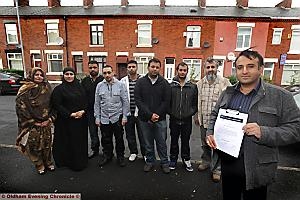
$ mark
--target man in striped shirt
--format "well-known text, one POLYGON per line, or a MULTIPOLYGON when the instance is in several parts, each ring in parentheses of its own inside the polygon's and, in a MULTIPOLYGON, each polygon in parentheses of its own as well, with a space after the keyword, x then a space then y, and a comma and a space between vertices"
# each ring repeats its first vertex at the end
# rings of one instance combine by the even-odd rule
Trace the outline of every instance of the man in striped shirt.
POLYGON ((141 76, 137 73, 138 65, 137 67, 137 62, 134 60, 130 60, 127 65, 128 75, 121 79, 121 83, 122 82, 126 85, 128 94, 128 97, 130 105, 130 116, 128 116, 128 121, 126 125, 125 126, 126 136, 130 152, 129 161, 135 161, 136 158, 138 153, 136 137, 136 131, 134 130, 137 130, 138 137, 142 156, 144 157, 145 153, 143 137, 141 133, 139 122, 137 118, 138 112, 137 107, 135 103, 134 93, 134 89, 136 84, 136 82, 141 76))

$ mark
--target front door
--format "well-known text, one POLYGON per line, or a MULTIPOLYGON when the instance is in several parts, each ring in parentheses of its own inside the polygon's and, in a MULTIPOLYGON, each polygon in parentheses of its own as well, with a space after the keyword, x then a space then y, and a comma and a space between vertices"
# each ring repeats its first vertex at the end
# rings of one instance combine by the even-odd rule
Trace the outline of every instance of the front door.
POLYGON ((118 70, 117 73, 117 77, 119 80, 127 75, 127 64, 125 63, 117 63, 118 68, 116 69, 118 70))
POLYGON ((175 75, 175 58, 166 58, 165 61, 165 66, 164 75, 165 79, 169 81, 170 83, 175 75))

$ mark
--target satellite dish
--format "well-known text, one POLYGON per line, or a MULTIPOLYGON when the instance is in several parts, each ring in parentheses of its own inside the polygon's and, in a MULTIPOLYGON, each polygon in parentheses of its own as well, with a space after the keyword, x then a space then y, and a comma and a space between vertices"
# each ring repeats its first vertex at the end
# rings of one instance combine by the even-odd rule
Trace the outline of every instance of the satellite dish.
POLYGON ((56 42, 58 45, 62 45, 64 41, 62 37, 58 37, 56 38, 56 42))
POLYGON ((206 48, 210 47, 210 46, 209 42, 205 41, 203 44, 203 47, 206 48))
POLYGON ((235 59, 236 58, 234 53, 233 52, 229 52, 227 55, 227 59, 231 61, 234 61, 235 59))
POLYGON ((156 37, 152 38, 152 43, 154 44, 158 44, 159 42, 158 38, 154 38, 156 37))

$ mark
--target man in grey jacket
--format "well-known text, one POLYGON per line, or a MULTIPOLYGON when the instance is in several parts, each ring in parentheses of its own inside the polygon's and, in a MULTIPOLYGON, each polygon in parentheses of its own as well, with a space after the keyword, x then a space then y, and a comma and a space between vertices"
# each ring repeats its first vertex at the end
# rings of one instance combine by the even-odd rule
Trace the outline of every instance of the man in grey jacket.
POLYGON ((246 125, 242 128, 244 135, 238 158, 233 157, 223 152, 218 151, 221 161, 221 169, 223 197, 224 200, 240 200, 242 195, 244 200, 254 199, 258 200, 267 199, 267 186, 273 182, 276 176, 276 172, 278 161, 278 146, 286 145, 292 143, 300 141, 300 112, 295 102, 291 93, 279 87, 264 82, 260 77, 263 71, 264 62, 262 57, 257 51, 245 50, 240 53, 236 59, 235 65, 236 67, 236 76, 239 81, 236 85, 227 87, 220 97, 212 113, 207 133, 207 142, 210 147, 214 149, 218 148, 214 136, 214 126, 217 119, 219 108, 236 110, 240 112, 248 114, 248 119, 246 125))
POLYGON ((126 165, 124 158, 124 151, 125 149, 123 137, 123 127, 127 121, 127 117, 129 113, 129 103, 127 95, 127 91, 125 85, 114 77, 113 71, 111 66, 107 65, 102 68, 104 80, 97 85, 96 90, 95 96, 94 111, 95 121, 96 125, 100 127, 102 136, 101 140, 101 144, 103 148, 103 155, 101 158, 99 165, 102 166, 106 164, 112 160, 113 154, 113 136, 115 137, 116 147, 116 151, 118 164, 122 167, 126 165))

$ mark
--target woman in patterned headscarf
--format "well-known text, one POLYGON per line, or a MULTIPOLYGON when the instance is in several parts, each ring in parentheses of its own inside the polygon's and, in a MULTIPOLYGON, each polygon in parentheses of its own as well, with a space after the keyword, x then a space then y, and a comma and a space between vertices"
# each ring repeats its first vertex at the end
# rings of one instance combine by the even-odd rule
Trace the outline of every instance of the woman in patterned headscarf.
POLYGON ((35 67, 29 74, 27 81, 19 90, 16 99, 16 111, 18 119, 18 126, 19 130, 17 139, 16 140, 16 144, 19 150, 27 156, 34 164, 39 174, 44 174, 46 169, 52 171, 55 169, 52 161, 52 151, 51 153, 52 142, 51 125, 55 118, 55 114, 50 109, 51 86, 47 81, 44 73, 41 68, 35 67))

